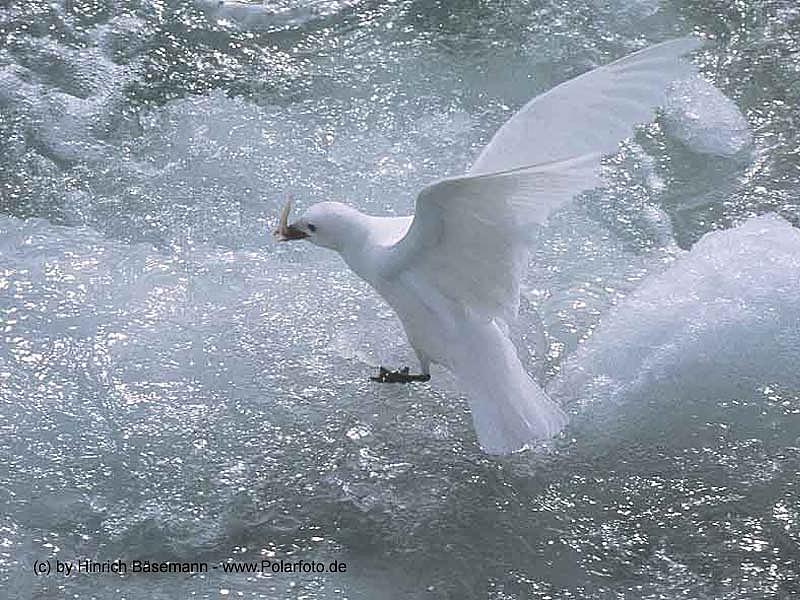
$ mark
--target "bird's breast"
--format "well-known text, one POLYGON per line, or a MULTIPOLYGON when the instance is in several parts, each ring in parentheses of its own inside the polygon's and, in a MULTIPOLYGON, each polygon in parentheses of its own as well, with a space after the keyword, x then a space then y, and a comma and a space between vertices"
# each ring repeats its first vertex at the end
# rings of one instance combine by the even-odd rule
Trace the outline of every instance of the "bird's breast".
POLYGON ((448 302, 443 299, 437 290, 424 285, 424 282, 415 281, 413 274, 405 273, 391 281, 381 280, 374 286, 376 290, 393 309, 401 322, 409 342, 415 350, 437 363, 445 365, 449 364, 447 353, 448 346, 452 341, 456 332, 454 315, 448 302))

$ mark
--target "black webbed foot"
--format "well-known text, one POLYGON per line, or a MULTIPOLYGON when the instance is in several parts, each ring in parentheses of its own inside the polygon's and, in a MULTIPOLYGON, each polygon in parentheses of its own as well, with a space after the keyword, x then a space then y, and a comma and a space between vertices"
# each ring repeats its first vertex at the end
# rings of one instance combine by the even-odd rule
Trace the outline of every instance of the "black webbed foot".
POLYGON ((382 383, 400 383, 425 382, 430 380, 430 374, 409 374, 409 367, 394 371, 388 370, 381 366, 379 369, 379 374, 376 376, 371 376, 369 380, 382 383))

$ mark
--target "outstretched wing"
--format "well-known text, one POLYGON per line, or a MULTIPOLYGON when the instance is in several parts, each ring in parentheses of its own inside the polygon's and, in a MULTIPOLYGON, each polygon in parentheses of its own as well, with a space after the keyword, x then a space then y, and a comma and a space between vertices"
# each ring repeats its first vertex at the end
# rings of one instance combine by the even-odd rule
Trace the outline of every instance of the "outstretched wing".
POLYGON ((666 89, 672 81, 692 74, 696 71, 690 63, 680 60, 682 56, 698 48, 702 43, 697 38, 687 37, 665 42, 634 53, 565 82, 532 99, 499 129, 472 166, 470 174, 486 173, 560 160, 589 153, 607 153, 615 151, 619 142, 630 136, 634 125, 651 121, 656 107, 663 104, 666 89))
POLYGON ((550 213, 582 191, 598 186, 601 154, 613 151, 621 140, 631 135, 636 124, 650 120, 672 80, 693 70, 679 58, 700 44, 694 38, 683 38, 654 46, 573 79, 532 100, 499 130, 479 157, 468 176, 442 180, 424 188, 417 198, 415 217, 405 236, 386 251, 385 276, 404 276, 408 284, 435 288, 444 296, 476 312, 512 323, 518 313, 520 275, 528 260, 523 237, 517 233, 527 225, 544 222, 550 213))
POLYGON ((517 316, 520 276, 527 263, 527 252, 519 232, 527 224, 544 221, 551 209, 567 202, 583 190, 599 185, 599 155, 591 154, 573 159, 485 175, 461 177, 441 180, 423 189, 417 199, 414 219, 406 235, 388 250, 384 276, 391 277, 406 271, 412 272, 447 297, 487 316, 499 316, 509 323, 517 316))

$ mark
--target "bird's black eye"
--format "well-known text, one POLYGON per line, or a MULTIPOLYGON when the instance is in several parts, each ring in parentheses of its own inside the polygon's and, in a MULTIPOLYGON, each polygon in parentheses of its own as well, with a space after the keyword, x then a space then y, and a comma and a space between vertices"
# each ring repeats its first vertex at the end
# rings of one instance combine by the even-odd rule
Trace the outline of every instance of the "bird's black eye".
POLYGON ((317 228, 316 227, 316 226, 312 224, 308 224, 308 228, 311 232, 315 232, 317 228))

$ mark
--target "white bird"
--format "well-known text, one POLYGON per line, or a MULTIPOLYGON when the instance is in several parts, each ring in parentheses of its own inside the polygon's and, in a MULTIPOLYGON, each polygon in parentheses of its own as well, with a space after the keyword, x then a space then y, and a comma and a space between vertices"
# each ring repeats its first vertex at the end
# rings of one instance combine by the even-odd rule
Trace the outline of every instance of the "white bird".
POLYGON ((424 188, 417 197, 415 215, 404 217, 372 217, 342 203, 324 202, 311 206, 296 223, 287 224, 292 201, 286 203, 275 234, 281 241, 303 239, 338 252, 355 273, 371 285, 393 307, 420 362, 420 375, 383 369, 375 380, 389 382, 428 381, 431 363, 441 364, 455 375, 469 400, 474 425, 481 448, 492 454, 508 454, 560 433, 569 418, 526 373, 509 338, 509 328, 518 316, 520 279, 527 264, 526 230, 545 221, 549 214, 581 192, 599 186, 600 159, 633 133, 634 125, 651 121, 671 82, 694 73, 693 67, 681 57, 700 46, 699 40, 689 37, 660 43, 576 77, 532 99, 498 130, 465 176, 442 179, 424 188))

